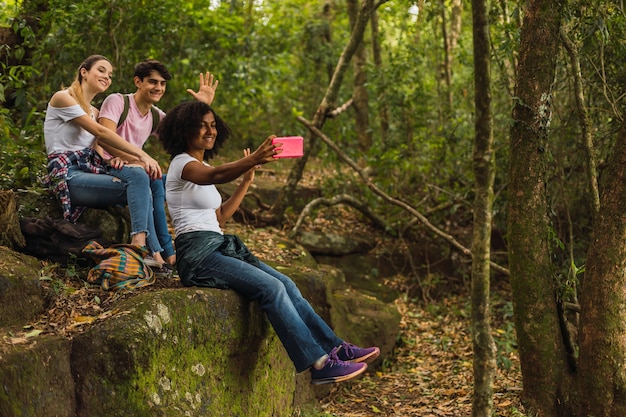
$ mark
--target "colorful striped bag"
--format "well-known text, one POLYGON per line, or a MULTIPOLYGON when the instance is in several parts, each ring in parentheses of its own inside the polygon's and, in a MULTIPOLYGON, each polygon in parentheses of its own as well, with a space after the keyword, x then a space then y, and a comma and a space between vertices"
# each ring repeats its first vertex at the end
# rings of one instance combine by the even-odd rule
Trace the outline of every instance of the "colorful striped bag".
POLYGON ((156 281, 153 271, 142 261, 148 253, 147 247, 125 244, 115 244, 105 248, 96 241, 92 241, 83 249, 83 253, 89 255, 97 264, 89 270, 87 281, 93 284, 99 284, 104 290, 129 291, 152 284, 156 281))

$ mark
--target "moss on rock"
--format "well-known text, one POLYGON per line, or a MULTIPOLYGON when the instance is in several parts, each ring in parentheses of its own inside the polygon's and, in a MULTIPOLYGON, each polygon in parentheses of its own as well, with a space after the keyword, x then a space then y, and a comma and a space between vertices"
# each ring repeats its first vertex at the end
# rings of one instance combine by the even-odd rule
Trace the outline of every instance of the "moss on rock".
POLYGON ((0 416, 23 417, 43 416, 50 417, 75 417, 75 409, 74 384, 71 377, 69 356, 70 348, 70 343, 67 339, 55 336, 39 337, 36 343, 32 343, 25 346, 20 345, 4 347, 0 353, 0 381, 4 382, 0 393, 0 416))
POLYGON ((44 298, 39 279, 39 272, 41 268, 40 261, 33 257, 15 252, 5 247, 0 247, 0 327, 5 327, 19 325, 31 320, 44 310, 44 298))
POLYGON ((243 416, 260 415, 287 416, 291 414, 295 386, 293 366, 257 304, 246 302, 233 292, 213 289, 178 289, 165 292, 146 293, 120 304, 118 315, 90 329, 75 339, 72 354, 78 397, 78 416, 106 415, 111 416, 243 416))

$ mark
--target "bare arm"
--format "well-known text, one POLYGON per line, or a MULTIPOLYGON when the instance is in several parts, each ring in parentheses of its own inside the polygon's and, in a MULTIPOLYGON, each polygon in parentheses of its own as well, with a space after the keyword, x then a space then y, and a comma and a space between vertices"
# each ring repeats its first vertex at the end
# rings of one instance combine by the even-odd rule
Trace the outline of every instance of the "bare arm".
POLYGON ((272 135, 267 138, 254 152, 238 160, 227 163, 217 166, 207 166, 199 162, 186 164, 183 169, 181 177, 185 180, 201 185, 216 184, 222 184, 230 182, 244 174, 257 165, 262 165, 275 160, 274 155, 278 153, 274 144, 272 144, 272 139, 276 136, 272 135))
MULTIPOLYGON (((95 136, 100 141, 104 144, 112 148, 126 152, 136 157, 143 163, 147 173, 153 178, 160 178, 162 174, 161 170, 157 162, 142 150, 127 142, 113 131, 106 128, 91 118, 88 114, 71 120, 95 136)), ((68 92, 64 90, 54 94, 50 102, 53 107, 68 107, 77 104, 73 97, 70 96, 68 92)))
MULTIPOLYGON (((231 196, 216 210, 216 215, 221 228, 232 217, 239 207, 245 197, 248 190, 254 179, 254 171, 260 167, 260 165, 256 165, 244 173, 242 181, 231 196)), ((250 156, 250 152, 249 148, 244 150, 244 157, 250 156)))
POLYGON ((85 115, 78 118, 74 119, 76 123, 97 137, 98 141, 104 145, 117 150, 129 153, 135 157, 140 161, 151 178, 160 178, 163 174, 156 160, 155 160, 142 150, 127 142, 115 133, 106 128, 95 121, 89 116, 85 115))
MULTIPOLYGON (((107 145, 103 143, 99 143, 108 153, 125 161, 129 164, 138 164, 141 162, 137 157, 113 147, 107 145)), ((99 124, 114 132, 117 132, 117 123, 110 119, 101 117, 98 120, 99 124)))

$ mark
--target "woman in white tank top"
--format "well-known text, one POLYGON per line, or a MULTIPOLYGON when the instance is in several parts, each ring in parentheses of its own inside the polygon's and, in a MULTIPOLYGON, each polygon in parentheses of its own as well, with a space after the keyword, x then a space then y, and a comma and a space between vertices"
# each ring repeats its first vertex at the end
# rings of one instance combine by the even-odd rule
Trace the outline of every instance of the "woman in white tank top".
POLYGON ((157 162, 142 150, 129 144, 115 133, 97 123, 97 109, 90 104, 95 96, 107 90, 111 83, 112 64, 105 56, 92 55, 80 64, 75 80, 68 88, 56 92, 48 104, 44 126, 45 143, 48 154, 48 175, 45 181, 60 200, 65 220, 75 222, 86 207, 104 207, 121 204, 128 205, 131 218, 131 245, 148 246, 148 250, 156 255, 161 251, 154 229, 149 182, 151 178, 160 178, 161 170, 157 162), (129 166, 119 158, 104 159, 102 149, 95 138, 106 144, 137 157, 143 165, 129 166))
POLYGON ((260 165, 272 161, 280 151, 272 142, 275 136, 269 136, 254 153, 244 149, 244 158, 218 166, 211 166, 206 161, 215 154, 230 134, 228 127, 206 103, 190 102, 179 105, 169 111, 158 127, 158 136, 164 148, 172 157, 166 181, 166 191, 168 206, 176 234, 177 268, 184 286, 203 286, 235 290, 247 299, 259 302, 298 372, 310 369, 312 384, 323 384, 345 381, 364 373, 368 363, 380 355, 379 347, 361 348, 341 340, 314 310, 290 278, 256 258, 237 236, 225 234, 222 229, 238 208, 254 178, 254 172, 260 165), (242 176, 241 183, 226 201, 222 200, 214 185, 231 181, 242 176))

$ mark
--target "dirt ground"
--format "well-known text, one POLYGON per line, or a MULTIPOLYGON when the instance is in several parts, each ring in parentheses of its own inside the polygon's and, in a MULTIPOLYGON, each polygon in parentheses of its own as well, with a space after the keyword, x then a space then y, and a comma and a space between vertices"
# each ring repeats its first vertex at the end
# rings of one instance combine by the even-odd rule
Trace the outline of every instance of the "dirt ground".
MULTIPOLYGON (((336 385, 333 389, 330 396, 321 401, 323 416, 350 417, 414 416, 419 417, 463 417, 472 415, 473 377, 473 360, 469 321, 469 296, 449 296, 428 306, 419 305, 400 299, 395 302, 402 315, 401 336, 392 357, 385 359, 381 367, 368 373, 361 379, 336 385)), ((511 324, 504 320, 510 304, 501 301, 494 315, 493 335, 498 349, 498 368, 495 380, 493 416, 502 417, 526 417, 520 400, 521 388, 521 377, 511 324)))

